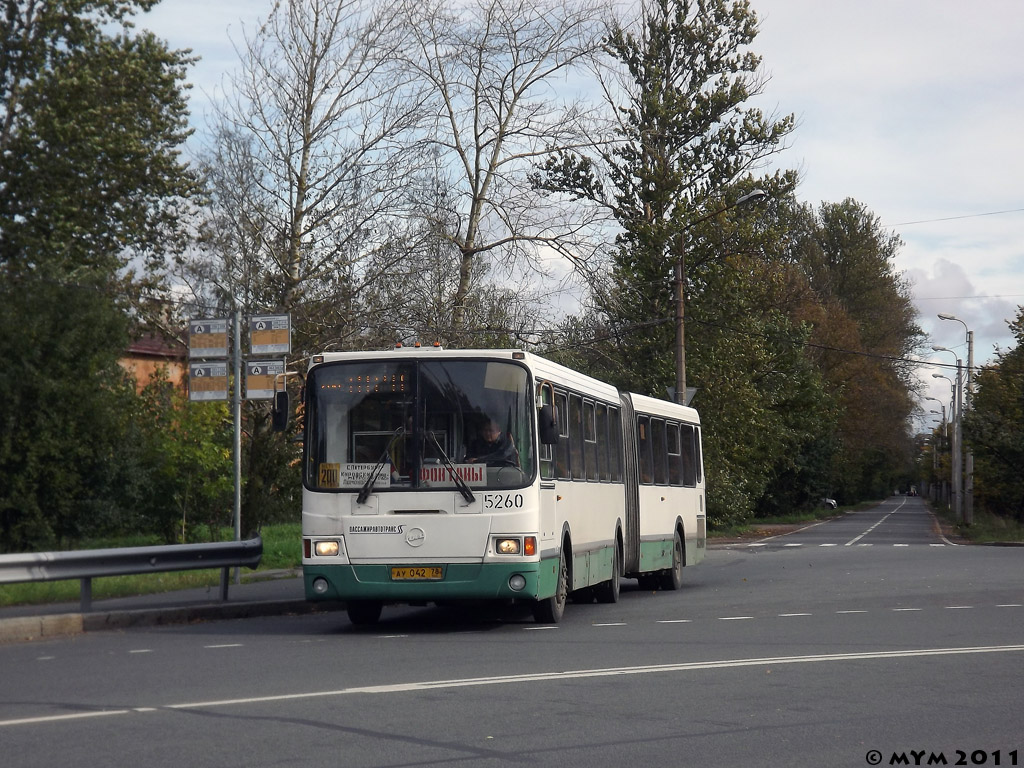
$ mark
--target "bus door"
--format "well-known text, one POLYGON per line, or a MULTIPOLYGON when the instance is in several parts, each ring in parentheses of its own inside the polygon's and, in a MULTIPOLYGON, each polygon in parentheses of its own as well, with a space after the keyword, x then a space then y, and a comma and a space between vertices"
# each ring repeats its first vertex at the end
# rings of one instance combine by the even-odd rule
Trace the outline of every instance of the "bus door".
MULTIPOLYGON (((550 441, 560 439, 555 435, 551 435, 546 441, 543 436, 545 430, 538 428, 538 437, 541 475, 539 486, 539 518, 542 552, 560 544, 561 524, 557 508, 557 456, 558 444, 550 441)), ((558 411, 553 386, 550 382, 539 382, 537 389, 538 419, 545 418, 545 411, 550 408, 555 421, 557 431, 561 432, 560 424, 566 416, 558 411)))

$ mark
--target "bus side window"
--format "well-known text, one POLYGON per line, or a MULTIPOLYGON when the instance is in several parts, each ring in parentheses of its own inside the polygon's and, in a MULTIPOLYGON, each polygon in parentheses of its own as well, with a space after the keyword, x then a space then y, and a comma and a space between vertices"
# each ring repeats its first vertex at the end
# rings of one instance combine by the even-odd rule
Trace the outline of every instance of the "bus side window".
POLYGON ((568 410, 567 397, 564 393, 556 392, 555 399, 560 438, 558 443, 555 447, 556 469, 556 476, 561 479, 570 479, 570 445, 568 419, 568 410))
POLYGON ((606 482, 610 481, 609 460, 609 452, 611 437, 608 430, 608 409, 606 405, 599 402, 596 406, 596 421, 598 456, 598 476, 601 482, 606 482))
POLYGON ((651 419, 651 447, 654 460, 654 482, 658 485, 668 485, 668 458, 666 449, 665 430, 666 425, 664 419, 651 419))
POLYGON ((701 435, 701 430, 698 426, 693 428, 694 436, 695 475, 695 479, 697 483, 703 482, 703 469, 702 458, 701 435))
POLYGON ((595 405, 593 401, 585 400, 583 416, 584 422, 584 440, 586 479, 591 480, 598 480, 598 438, 595 405))
POLYGON ((683 473, 682 480, 684 486, 693 487, 696 485, 696 456, 694 428, 690 425, 681 425, 681 438, 683 473))
POLYGON ((637 416, 637 449, 639 457, 640 479, 641 484, 652 484, 654 475, 651 448, 649 416, 637 416))
POLYGON ((682 486, 682 458, 680 450, 680 444, 679 425, 675 423, 668 423, 666 432, 669 469, 669 484, 675 486, 682 486))
POLYGON ((572 393, 569 397, 569 440, 571 449, 570 456, 572 479, 586 479, 586 474, 584 462, 584 438, 582 396, 572 393))
POLYGON ((612 482, 622 482, 622 465, 624 452, 620 411, 617 407, 609 407, 608 412, 609 475, 612 482))

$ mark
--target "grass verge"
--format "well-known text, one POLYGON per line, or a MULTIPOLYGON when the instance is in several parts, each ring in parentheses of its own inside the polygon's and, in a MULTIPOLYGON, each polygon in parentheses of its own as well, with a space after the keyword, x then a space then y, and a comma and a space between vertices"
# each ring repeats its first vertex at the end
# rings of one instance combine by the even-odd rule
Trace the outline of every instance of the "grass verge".
POLYGON ((996 515, 986 511, 975 509, 973 524, 969 527, 957 523, 953 510, 939 507, 932 504, 930 506, 937 515, 950 525, 957 535, 972 543, 980 544, 1003 543, 1024 543, 1024 525, 1012 518, 996 515))

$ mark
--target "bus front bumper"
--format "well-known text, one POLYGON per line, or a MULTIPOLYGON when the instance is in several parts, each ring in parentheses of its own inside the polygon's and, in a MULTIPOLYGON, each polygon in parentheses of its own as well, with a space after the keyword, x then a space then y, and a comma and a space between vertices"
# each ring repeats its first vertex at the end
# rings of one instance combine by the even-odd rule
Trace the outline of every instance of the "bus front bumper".
POLYGON ((411 579, 394 578, 392 566, 386 565, 339 565, 307 564, 303 566, 304 585, 306 598, 313 601, 366 599, 399 602, 524 598, 533 600, 538 596, 542 568, 547 571, 546 563, 528 562, 496 563, 442 564, 442 578, 411 579))

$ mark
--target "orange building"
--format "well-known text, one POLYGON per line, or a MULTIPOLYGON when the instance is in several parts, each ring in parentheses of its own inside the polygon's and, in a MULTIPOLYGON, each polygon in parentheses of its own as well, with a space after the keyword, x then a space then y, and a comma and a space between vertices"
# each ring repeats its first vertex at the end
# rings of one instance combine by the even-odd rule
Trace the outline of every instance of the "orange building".
POLYGON ((123 368, 135 378, 137 391, 145 387, 160 369, 165 369, 167 380, 184 389, 187 371, 187 347, 183 344, 150 333, 136 340, 130 345, 119 362, 123 368))

